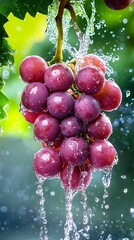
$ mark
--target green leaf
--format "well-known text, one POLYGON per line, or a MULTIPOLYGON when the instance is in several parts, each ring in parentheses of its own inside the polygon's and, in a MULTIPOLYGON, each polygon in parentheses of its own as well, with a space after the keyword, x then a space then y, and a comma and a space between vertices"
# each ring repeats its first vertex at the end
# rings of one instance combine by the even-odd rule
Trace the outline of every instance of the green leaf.
POLYGON ((1 76, 0 77, 0 89, 4 86, 4 82, 1 76))
POLYGON ((37 12, 44 14, 47 14, 48 7, 52 2, 54 0, 31 0, 16 0, 0 0, 0 13, 7 17, 11 11, 14 15, 15 16, 21 19, 24 19, 26 12, 27 12, 32 16, 34 17, 35 16, 37 12))
POLYGON ((0 121, 7 117, 6 110, 5 112, 4 108, 7 104, 8 103, 8 99, 1 91, 0 93, 0 121))
POLYGON ((5 37, 7 37, 7 35, 5 31, 3 26, 8 20, 6 17, 1 14, 0 15, 0 36, 5 37))
POLYGON ((14 61, 13 51, 11 49, 7 41, 5 40, 7 39, 2 38, 4 39, 0 39, 0 44, 1 48, 0 49, 0 66, 5 65, 12 65, 14 61))
POLYGON ((0 93, 0 107, 4 107, 8 102, 8 98, 1 92, 0 93))
MULTIPOLYGON (((7 34, 4 28, 4 24, 9 20, 6 17, 1 14, 0 15, 0 66, 4 65, 8 65, 13 64, 13 52, 7 42, 5 38, 7 37, 7 34)), ((1 83, 1 78, 0 81, 1 83)))
POLYGON ((0 121, 6 118, 7 116, 7 114, 5 110, 1 107, 0 108, 0 121))

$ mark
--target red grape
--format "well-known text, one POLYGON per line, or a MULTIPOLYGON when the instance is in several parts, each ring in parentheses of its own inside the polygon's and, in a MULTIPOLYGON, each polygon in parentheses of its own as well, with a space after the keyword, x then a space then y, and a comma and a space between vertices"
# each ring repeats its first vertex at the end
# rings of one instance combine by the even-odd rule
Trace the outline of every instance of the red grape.
POLYGON ((61 160, 59 155, 57 151, 56 150, 51 148, 52 147, 45 147, 41 149, 34 155, 34 164, 33 164, 36 175, 40 177, 49 178, 55 177, 61 171, 62 167, 62 160, 61 160))
POLYGON ((20 75, 23 81, 28 83, 35 82, 44 82, 44 74, 46 70, 48 67, 46 61, 42 58, 38 56, 34 55, 33 56, 29 56, 27 57, 21 62, 19 72, 20 70, 20 75))
POLYGON ((113 80, 109 79, 110 80, 105 80, 105 82, 104 86, 100 92, 94 95, 94 96, 99 102, 102 110, 107 111, 111 111, 115 110, 120 106, 122 99, 122 93, 120 88, 113 80))
POLYGON ((92 96, 88 95, 82 95, 75 101, 74 110, 76 117, 80 118, 82 121, 87 123, 97 118, 100 112, 100 105, 98 101, 92 96))
POLYGON ((90 152, 89 156, 90 162, 93 167, 97 169, 105 169, 111 167, 112 167, 115 162, 117 158, 117 154, 115 149, 114 147, 108 140, 104 139, 105 140, 97 140, 93 142, 90 146, 90 152))
POLYGON ((106 67, 105 63, 100 57, 95 54, 88 54, 82 57, 80 57, 80 60, 78 57, 78 61, 80 61, 80 68, 82 68, 86 66, 95 66, 99 68, 103 71, 104 75, 106 72, 106 67))
POLYGON ((57 119, 48 114, 43 114, 39 116, 36 120, 34 124, 34 132, 35 138, 42 141, 45 141, 49 142, 53 141, 59 136, 60 132, 59 124, 57 119))
POLYGON ((29 84, 25 87, 25 88, 22 94, 21 99, 22 104, 27 110, 35 112, 39 112, 45 109, 47 104, 47 99, 49 95, 49 91, 48 90, 43 83, 38 82, 34 82, 29 84))
POLYGON ((112 125, 110 119, 105 115, 101 113, 94 121, 88 123, 87 130, 87 132, 88 136, 94 139, 105 139, 109 138, 112 133, 112 125))
POLYGON ((73 167, 72 171, 72 175, 71 176, 71 171, 70 166, 66 164, 62 169, 60 172, 60 178, 64 188, 67 189, 69 188, 73 190, 80 191, 85 190, 89 185, 91 181, 92 171, 92 170, 91 166, 86 166, 86 164, 85 164, 78 166, 73 167))
POLYGON ((40 116, 40 115, 44 113, 42 112, 32 112, 25 109, 21 110, 23 111, 20 110, 22 114, 26 121, 32 124, 34 124, 34 123, 38 116, 40 116))
POLYGON ((79 137, 71 137, 64 140, 61 145, 60 152, 61 159, 67 163, 73 166, 84 163, 88 157, 89 153, 89 144, 83 138, 79 137))
POLYGON ((120 10, 125 8, 129 6, 132 1, 133 0, 119 0, 121 1, 113 0, 104 0, 105 4, 110 8, 116 10, 120 10))
POLYGON ((77 72, 76 79, 76 84, 80 91, 87 94, 94 94, 99 92, 102 88, 104 84, 105 79, 104 74, 99 68, 92 66, 87 66, 85 67, 84 67, 77 72))
POLYGON ((60 124, 61 133, 66 137, 76 136, 81 133, 82 128, 80 120, 76 117, 75 116, 72 116, 68 117, 62 120, 60 124))
POLYGON ((61 118, 61 119, 66 117, 67 116, 71 113, 72 113, 74 105, 74 100, 73 98, 69 93, 65 92, 55 92, 51 94, 48 98, 47 104, 48 110, 52 116, 59 118, 61 118))
POLYGON ((44 81, 46 85, 50 90, 55 91, 64 91, 68 90, 71 86, 74 80, 74 75, 72 71, 66 64, 62 63, 57 63, 59 64, 54 64, 49 67, 48 68, 45 73, 44 76, 44 81))
POLYGON ((60 149, 60 147, 64 139, 65 139, 64 136, 60 135, 59 134, 58 138, 57 138, 53 141, 49 142, 45 141, 42 142, 42 147, 46 147, 47 146, 52 147, 59 151, 60 149))

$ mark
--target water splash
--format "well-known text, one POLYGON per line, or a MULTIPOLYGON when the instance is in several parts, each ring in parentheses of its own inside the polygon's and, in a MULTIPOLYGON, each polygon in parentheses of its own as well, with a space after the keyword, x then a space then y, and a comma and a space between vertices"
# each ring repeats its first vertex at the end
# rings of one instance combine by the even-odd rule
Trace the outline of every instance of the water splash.
POLYGON ((74 198, 73 191, 71 190, 66 190, 65 194, 66 208, 66 221, 64 227, 64 240, 70 240, 70 234, 72 238, 72 239, 79 240, 80 238, 80 236, 77 230, 77 226, 74 221, 73 219, 72 206, 73 196, 74 198))
POLYGON ((40 178, 42 177, 37 176, 38 180, 38 184, 36 193, 40 196, 40 220, 42 221, 42 225, 40 229, 39 240, 48 240, 48 230, 46 225, 47 225, 46 211, 45 208, 45 200, 43 188, 43 184, 45 180, 45 178, 40 178))
MULTIPOLYGON (((73 58, 77 58, 77 56, 86 55, 90 44, 93 44, 93 40, 92 38, 95 33, 94 29, 95 21, 96 8, 95 7, 95 2, 94 0, 91 2, 92 10, 91 16, 90 19, 86 12, 84 6, 84 0, 76 1, 77 0, 72 0, 71 2, 73 6, 76 16, 78 16, 86 20, 86 26, 85 31, 86 32, 82 33, 77 23, 72 23, 70 14, 68 10, 64 9, 63 22, 63 33, 64 37, 63 42, 63 50, 67 50, 69 53, 73 58), (74 28, 79 42, 77 50, 77 46, 74 47, 70 45, 69 40, 69 31, 73 25, 74 28)), ((49 4, 48 12, 48 16, 47 23, 48 21, 47 34, 48 36, 50 41, 55 45, 56 45, 58 36, 57 33, 57 29, 55 20, 55 16, 57 15, 59 3, 59 0, 54 0, 52 4, 50 6, 49 4)))
POLYGON ((68 182, 68 186, 66 190, 65 189, 65 194, 66 210, 66 221, 64 227, 64 240, 70 240, 70 234, 72 238, 72 239, 79 240, 80 238, 80 236, 77 230, 77 226, 74 221, 73 219, 72 206, 73 199, 75 195, 77 192, 73 190, 72 189, 71 187, 72 175, 74 168, 70 166, 69 165, 69 169, 68 173, 69 171, 68 182))
POLYGON ((93 215, 88 213, 91 212, 91 209, 88 209, 87 206, 87 195, 85 190, 83 190, 81 194, 81 202, 83 209, 83 221, 82 221, 84 226, 85 226, 83 229, 79 230, 79 232, 84 238, 89 239, 90 239, 90 227, 89 222, 89 217, 91 217, 90 219, 92 219, 92 218, 91 215, 93 215))
MULTIPOLYGON (((95 4, 95 0, 90 1, 91 7, 91 16, 89 17, 84 7, 85 0, 81 0, 77 1, 76 0, 72 0, 71 2, 73 6, 76 16, 78 16, 84 20, 85 20, 86 24, 84 31, 84 32, 80 29, 77 23, 72 23, 70 14, 68 10, 64 8, 63 23, 63 36, 64 34, 63 43, 63 50, 66 50, 70 55, 73 59, 77 59, 76 70, 78 72, 81 61, 82 56, 86 55, 91 45, 93 44, 94 40, 93 38, 95 34, 95 29, 99 31, 102 28, 106 28, 106 25, 105 20, 100 20, 100 21, 96 23, 95 21, 96 9, 95 4), (77 42, 76 46, 72 46, 69 42, 70 29, 72 28, 73 27, 77 36, 77 42)), ((54 0, 52 4, 50 6, 49 4, 48 13, 48 20, 47 34, 49 38, 50 41, 55 45, 56 45, 58 36, 57 33, 57 29, 55 20, 55 16, 57 15, 59 3, 60 3, 59 0, 54 0)), ((119 60, 119 56, 118 55, 110 54, 103 54, 101 50, 100 53, 94 51, 95 54, 100 56, 104 61, 106 65, 106 73, 109 78, 112 74, 114 74, 113 68, 110 66, 110 62, 114 62, 119 60)), ((104 33, 108 30, 104 29, 104 33)))

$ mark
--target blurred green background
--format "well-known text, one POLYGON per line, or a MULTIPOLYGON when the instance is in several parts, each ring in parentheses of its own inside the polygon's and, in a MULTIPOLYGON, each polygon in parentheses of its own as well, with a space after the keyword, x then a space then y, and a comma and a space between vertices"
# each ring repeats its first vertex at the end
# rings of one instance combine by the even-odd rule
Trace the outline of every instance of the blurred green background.
MULTIPOLYGON (((108 114, 113 124, 113 133, 110 140, 116 148, 119 156, 118 164, 113 169, 111 182, 110 186, 107 190, 109 195, 106 199, 106 203, 102 206, 103 202, 104 192, 102 181, 102 173, 96 172, 94 175, 91 183, 87 190, 87 211, 92 210, 93 216, 89 222, 90 228, 90 239, 93 240, 105 239, 120 240, 134 239, 134 154, 134 61, 134 4, 125 10, 115 11, 109 9, 99 0, 96 4, 96 23, 105 19, 105 24, 99 29, 95 28, 95 34, 93 37, 93 43, 89 48, 89 53, 103 54, 115 57, 119 55, 119 60, 113 62, 111 58, 110 64, 114 71, 110 77, 114 78, 117 84, 121 87, 123 95, 123 100, 121 105, 118 110, 108 114)), ((15 53, 15 65, 11 70, 4 65, 2 74, 6 84, 3 91, 9 98, 9 104, 6 109, 8 114, 8 118, 2 122, 2 126, 0 138, 0 239, 3 240, 35 240, 39 239, 39 234, 41 223, 39 219, 39 196, 36 195, 37 184, 37 180, 33 170, 33 154, 42 146, 33 139, 33 127, 25 121, 19 112, 19 106, 21 94, 25 85, 20 79, 18 71, 21 60, 26 56, 32 54, 37 54, 50 61, 55 52, 55 47, 49 40, 45 33, 46 25, 46 16, 38 13, 35 18, 27 14, 24 21, 16 18, 11 14, 9 16, 9 21, 5 24, 5 28, 9 36, 8 41, 15 53)), ((48 223, 48 235, 50 240, 59 240, 64 238, 65 208, 65 200, 64 191, 58 179, 45 181, 44 190, 46 201, 46 211, 48 223)), ((82 218, 82 204, 80 203, 81 195, 80 193, 74 197, 73 205, 74 219, 79 229, 83 229, 82 218)), ((70 40, 72 45, 77 45, 78 41, 72 30, 70 40)), ((86 1, 86 10, 90 18, 91 12, 90 2, 86 1)), ((79 27, 83 27, 83 21, 79 17, 79 27)), ((64 61, 69 57, 68 53, 64 51, 64 61)), ((82 235, 80 239, 86 239, 82 235)))

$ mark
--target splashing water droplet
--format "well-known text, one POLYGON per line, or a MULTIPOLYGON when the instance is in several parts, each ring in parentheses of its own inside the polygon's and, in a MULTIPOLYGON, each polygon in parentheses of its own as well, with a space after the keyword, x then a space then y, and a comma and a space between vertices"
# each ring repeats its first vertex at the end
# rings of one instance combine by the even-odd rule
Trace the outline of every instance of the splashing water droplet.
MULTIPOLYGON (((68 10, 64 9, 63 22, 63 33, 64 37, 63 42, 63 50, 67 50, 72 57, 75 58, 78 56, 87 54, 89 44, 92 44, 93 42, 92 36, 95 34, 95 30, 94 26, 96 10, 94 0, 91 2, 92 10, 91 16, 90 19, 86 12, 84 6, 84 0, 79 1, 75 1, 73 0, 70 2, 74 5, 73 6, 76 16, 78 16, 86 20, 86 26, 85 31, 86 32, 82 33, 78 26, 76 22, 74 22, 73 26, 77 35, 79 43, 76 47, 71 46, 68 42, 69 38, 69 31, 72 26, 72 23, 70 14, 68 10)), ((54 0, 52 4, 50 5, 49 6, 48 11, 48 15, 47 34, 49 38, 50 41, 55 45, 56 45, 58 36, 57 31, 55 16, 57 15, 57 11, 60 1, 58 0, 54 0)))
POLYGON ((129 97, 131 94, 130 90, 127 90, 126 93, 126 97, 129 97))
POLYGON ((128 191, 128 189, 126 188, 122 191, 125 193, 129 192, 128 191))
POLYGON ((73 235, 73 239, 79 240, 80 237, 78 232, 77 231, 77 227, 73 219, 72 206, 72 204, 73 198, 76 192, 74 192, 71 188, 71 184, 73 169, 73 167, 69 166, 70 167, 69 172, 69 177, 68 181, 69 185, 67 189, 65 191, 66 210, 66 221, 64 227, 64 240, 70 240, 70 234, 73 235))
POLYGON ((126 179, 126 175, 122 175, 121 177, 122 179, 126 179))
POLYGON ((134 208, 130 208, 130 213, 132 217, 133 219, 134 217, 134 208))

